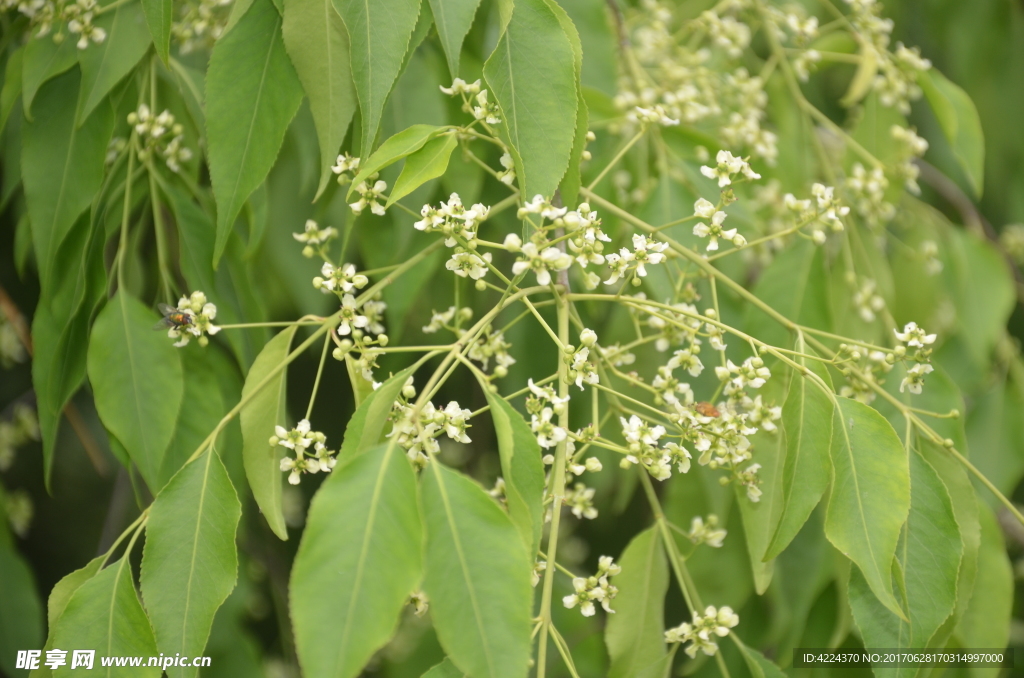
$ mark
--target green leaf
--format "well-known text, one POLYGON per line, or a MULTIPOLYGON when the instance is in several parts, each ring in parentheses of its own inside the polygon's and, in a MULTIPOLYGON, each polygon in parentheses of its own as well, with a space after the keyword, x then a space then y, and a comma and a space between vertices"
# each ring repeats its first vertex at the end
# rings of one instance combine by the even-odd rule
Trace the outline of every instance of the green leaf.
POLYGON ((373 174, 422 148, 428 142, 449 128, 423 124, 415 124, 401 131, 389 138, 367 159, 361 162, 359 171, 354 177, 348 192, 350 196, 357 185, 373 174))
POLYGON ((113 130, 113 111, 109 105, 99 106, 80 128, 75 126, 75 109, 80 78, 77 68, 50 81, 40 90, 35 107, 37 118, 23 127, 22 173, 41 285, 45 289, 49 283, 58 249, 78 217, 89 206, 102 183, 107 146, 113 130))
POLYGON ((575 134, 577 118, 577 80, 574 67, 575 57, 570 40, 562 28, 556 15, 544 0, 519 0, 514 6, 510 19, 495 48, 484 67, 484 76, 501 111, 501 128, 510 144, 521 192, 524 196, 553 195, 567 168, 575 134))
POLYGON ((623 572, 615 578, 615 585, 620 589, 613 605, 615 615, 609 615, 605 631, 605 640, 611 661, 607 678, 626 678, 634 675, 642 668, 658 660, 666 653, 664 639, 664 601, 669 581, 668 564, 656 525, 634 536, 618 560, 623 572))
POLYGON ((747 647, 738 637, 736 634, 730 634, 730 637, 739 650, 751 674, 752 678, 785 678, 786 675, 776 664, 764 657, 762 653, 752 648, 747 647))
POLYGON ((222 255, 235 220, 247 198, 265 179, 276 159, 288 127, 302 101, 302 87, 286 53, 281 35, 281 17, 269 0, 254 0, 251 8, 231 31, 218 40, 212 52, 206 86, 206 104, 210 175, 217 204, 217 235, 214 253, 214 265, 222 255))
POLYGON ((164 456, 173 434, 184 392, 183 372, 179 355, 166 333, 152 330, 160 317, 142 305, 138 300, 119 290, 97 317, 90 337, 88 351, 88 372, 98 413, 106 428, 122 443, 154 494, 160 491, 160 471, 164 456))
POLYGON ((252 397, 239 413, 243 437, 243 459, 247 478, 257 504, 274 533, 284 541, 287 537, 281 499, 283 476, 280 467, 280 446, 270 446, 268 440, 274 435, 275 427, 286 418, 286 370, 281 370, 267 381, 268 375, 285 361, 298 326, 294 325, 283 330, 267 343, 250 368, 242 392, 243 399, 252 397))
MULTIPOLYGON (((783 510, 783 471, 787 456, 787 434, 784 426, 780 426, 774 431, 761 430, 751 442, 757 451, 762 494, 757 502, 750 501, 743 487, 737 484, 733 486, 743 525, 743 531, 756 592, 760 595, 766 591, 773 577, 774 563, 772 559, 764 557, 783 510)), ((767 405, 773 406, 782 401, 787 386, 777 377, 768 381, 759 391, 759 395, 767 405)), ((801 378, 793 375, 790 381, 801 378)))
POLYGON ((583 59, 583 50, 581 40, 575 26, 566 11, 556 1, 547 0, 548 7, 554 12, 572 48, 574 57, 574 75, 577 85, 576 98, 577 102, 575 126, 572 149, 570 153, 568 166, 561 182, 561 197, 565 205, 572 206, 577 205, 579 189, 582 183, 581 172, 582 155, 587 145, 586 135, 588 131, 588 111, 582 90, 581 79, 583 59))
POLYGON ((467 678, 466 674, 457 668, 451 660, 446 657, 442 662, 436 665, 423 674, 421 678, 467 678))
POLYGON ((42 290, 33 318, 32 337, 35 350, 32 371, 43 448, 44 480, 48 487, 52 471, 58 428, 63 409, 85 379, 87 368, 87 351, 92 314, 98 301, 106 295, 106 277, 103 259, 104 233, 98 228, 90 232, 89 215, 82 215, 58 251, 53 279, 42 290))
POLYGON ((447 59, 450 74, 453 79, 459 76, 459 67, 462 45, 472 25, 480 0, 430 0, 430 5, 439 37, 447 59))
POLYGON ((25 47, 19 47, 10 54, 5 69, 4 81, 0 93, 0 133, 4 130, 9 117, 18 99, 22 94, 23 62, 25 47))
MULTIPOLYGON (((790 246, 782 250, 764 270, 753 289, 754 294, 767 305, 795 323, 827 331, 833 328, 828 272, 823 249, 807 239, 799 239, 790 246)), ((748 330, 753 335, 771 344, 782 346, 788 345, 789 336, 785 328, 754 305, 748 305, 746 318, 748 330)))
MULTIPOLYGON (((241 507, 226 470, 217 452, 209 448, 204 454, 181 469, 155 499, 150 510, 140 576, 141 591, 155 632, 158 650, 166 655, 196 656, 203 653, 217 610, 235 586, 237 566, 235 534, 241 514, 241 507)), ((191 667, 172 667, 166 672, 173 678, 198 675, 198 669, 191 667)))
MULTIPOLYGON (((961 560, 962 545, 952 503, 944 485, 936 472, 917 452, 910 454, 911 488, 911 509, 897 555, 905 583, 905 593, 910 622, 902 621, 882 606, 872 592, 860 572, 852 572, 849 584, 849 597, 853 614, 866 647, 904 648, 926 648, 930 638, 954 610, 957 594, 957 575, 961 560)), ((876 675, 913 676, 918 672, 915 668, 875 669, 876 675)))
MULTIPOLYGON (((833 436, 833 405, 828 393, 823 392, 808 376, 794 374, 783 406, 782 427, 786 434, 786 449, 782 480, 783 507, 774 534, 764 556, 767 560, 774 558, 790 544, 817 505, 828 486, 831 475, 831 463, 829 451, 833 436)), ((827 370, 822 363, 797 356, 794 358, 831 388, 832 382, 827 370)), ((800 337, 797 342, 797 350, 813 354, 800 337)))
POLYGON ((25 47, 23 60, 22 87, 22 103, 26 121, 33 121, 32 107, 36 96, 41 87, 50 79, 70 69, 77 63, 78 55, 74 40, 65 39, 59 44, 44 35, 44 39, 30 40, 25 47))
POLYGON ((328 678, 350 678, 359 675, 367 661, 394 633, 401 611, 422 574, 422 531, 416 493, 416 475, 401 449, 389 443, 347 460, 333 470, 311 503, 306 526, 292 570, 290 581, 291 612, 300 662, 306 675, 328 678))
POLYGON ((907 617, 893 594, 891 569, 902 526, 906 521, 910 506, 910 479, 907 455, 892 427, 877 411, 855 400, 839 397, 833 431, 831 451, 834 472, 825 525, 826 536, 839 551, 858 565, 871 589, 882 604, 903 620, 907 617))
POLYGON ((51 591, 48 599, 47 610, 47 626, 52 632, 74 593, 86 582, 93 578, 100 570, 105 557, 100 556, 93 559, 83 567, 70 573, 58 581, 51 591))
POLYGON ((544 472, 540 447, 530 427, 519 412, 503 398, 484 389, 493 419, 510 517, 519 532, 528 553, 537 553, 543 530, 543 505, 544 472))
POLYGON ((283 35, 285 46, 308 98, 316 127, 320 150, 321 176, 315 199, 320 197, 332 175, 331 168, 356 109, 357 101, 351 74, 349 37, 343 21, 330 0, 285 0, 284 9, 283 35))
POLYGON ((1016 296, 1013 286, 1013 278, 1004 258, 994 246, 979 236, 960 229, 950 229, 950 264, 948 274, 961 335, 976 363, 980 365, 987 365, 991 358, 991 353, 1002 336, 1008 319, 1015 305, 1016 296))
MULTIPOLYGON (((925 441, 920 443, 920 453, 940 477, 949 495, 960 534, 963 552, 957 579, 957 596, 953 619, 959 622, 968 604, 975 584, 981 541, 981 526, 979 520, 979 503, 974 489, 963 465, 945 449, 925 441)), ((944 642, 936 644, 932 641, 931 646, 944 647, 944 642)))
POLYGON ((226 411, 224 400, 219 383, 223 377, 214 368, 207 356, 208 347, 191 346, 180 351, 184 373, 188 376, 185 380, 183 400, 174 429, 174 434, 166 452, 161 467, 159 484, 163 487, 174 476, 220 422, 226 411))
MULTIPOLYGON (((3 574, 0 578, 0 667, 9 675, 16 675, 15 660, 18 650, 39 648, 44 641, 43 614, 32 571, 23 557, 19 554, 7 529, 7 517, 0 506, 0 520, 5 521, 0 527, 0 570, 3 574)), ((5 499, 0 493, 0 502, 5 499)))
POLYGON ((444 174, 447 168, 449 159, 458 142, 457 135, 449 134, 429 140, 422 148, 407 157, 403 169, 394 186, 386 203, 386 208, 401 198, 411 193, 425 183, 444 174))
POLYGON ((338 454, 339 461, 347 460, 382 442, 385 427, 392 412, 392 407, 409 377, 413 374, 420 363, 417 364, 390 377, 379 387, 371 392, 360 404, 349 420, 345 432, 343 442, 338 454))
MULTIPOLYGON (((96 665, 102 656, 156 656, 158 651, 148 619, 138 599, 132 579, 131 567, 127 556, 111 564, 79 587, 72 596, 52 632, 53 648, 84 648, 97 650, 96 665)), ((111 678, 127 678, 132 677, 157 678, 163 673, 159 667, 109 667, 105 675, 111 678)), ((53 675, 58 678, 76 676, 69 660, 65 665, 55 670, 53 675)))
POLYGON ((149 30, 158 55, 166 66, 169 61, 170 39, 173 20, 173 0, 141 0, 149 30))
MULTIPOLYGON (((1002 532, 993 511, 983 507, 979 513, 981 529, 981 543, 978 561, 978 568, 972 596, 955 633, 965 647, 986 648, 1005 648, 1009 642, 1010 626, 1014 596, 1014 579, 1012 566, 1008 558, 1002 532)), ((975 674, 986 675, 985 670, 981 669, 975 674)))
POLYGON ((430 600, 431 614, 440 643, 454 663, 462 670, 476 678, 525 678, 528 672, 532 591, 529 580, 532 564, 511 520, 476 482, 432 460, 421 479, 422 504, 427 535, 424 588, 430 600))
POLYGON ((985 151, 983 131, 977 109, 967 93, 934 68, 919 73, 918 81, 965 175, 976 198, 981 198, 984 185, 984 157, 985 151))
POLYGON ((103 99, 136 65, 146 53, 151 42, 144 27, 145 19, 143 9, 137 2, 118 6, 114 12, 101 15, 94 23, 107 31, 107 36, 103 43, 79 51, 78 58, 82 74, 82 80, 78 100, 76 120, 79 127, 103 99))
POLYGON ((384 2, 372 2, 368 0, 334 0, 336 8, 344 21, 350 35, 352 75, 360 105, 362 128, 361 154, 365 156, 369 154, 377 134, 386 100, 402 68, 420 12, 420 0, 388 0, 384 2))

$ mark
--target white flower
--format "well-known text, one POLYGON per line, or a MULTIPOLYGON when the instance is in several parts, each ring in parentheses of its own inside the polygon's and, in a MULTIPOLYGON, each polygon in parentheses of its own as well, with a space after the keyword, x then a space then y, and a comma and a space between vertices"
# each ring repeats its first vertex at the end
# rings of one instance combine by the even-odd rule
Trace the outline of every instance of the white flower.
POLYGON ((365 328, 369 325, 369 321, 367 317, 359 314, 354 297, 350 294, 345 294, 342 299, 342 305, 340 313, 340 322, 336 331, 342 335, 348 335, 356 328, 361 329, 365 328))
POLYGON ((520 259, 513 264, 513 274, 517 276, 528 270, 533 270, 539 285, 545 286, 551 283, 550 270, 560 271, 568 269, 574 260, 571 256, 555 247, 548 247, 539 252, 537 245, 531 241, 522 245, 521 252, 525 259, 520 259))
POLYGON ((710 226, 702 222, 695 225, 692 231, 694 235, 704 238, 709 238, 709 242, 706 248, 707 251, 714 251, 718 249, 718 238, 724 238, 734 242, 737 237, 737 229, 724 229, 722 225, 727 216, 726 212, 716 211, 712 214, 710 226))
POLYGON ((315 220, 310 219, 305 222, 304 232, 300 233, 293 233, 293 237, 300 242, 311 245, 317 245, 325 243, 330 239, 336 237, 337 233, 336 229, 332 227, 321 229, 315 220))
POLYGON ((544 407, 538 416, 537 414, 532 415, 531 425, 531 429, 537 437, 538 443, 542 448, 549 449, 553 447, 558 443, 566 439, 567 435, 566 431, 562 428, 554 424, 551 420, 554 413, 552 408, 548 407, 544 407))
POLYGON ((539 214, 541 217, 552 221, 565 215, 568 210, 564 207, 557 207, 551 204, 550 200, 538 194, 530 201, 525 203, 517 212, 517 218, 521 219, 527 214, 539 214))
POLYGON ((535 384, 531 377, 528 381, 528 387, 532 394, 539 399, 550 404, 552 409, 555 414, 564 414, 566 405, 571 397, 567 395, 563 398, 558 397, 554 389, 550 386, 539 386, 535 384))
POLYGON ((355 214, 359 214, 368 206, 372 213, 379 216, 385 215, 385 208, 381 201, 383 199, 382 192, 387 189, 387 183, 382 180, 378 180, 370 186, 369 181, 364 181, 355 187, 355 190, 361 197, 355 202, 348 204, 355 214))
POLYGON ((926 334, 925 329, 918 327, 915 322, 910 322, 905 325, 903 333, 894 330, 897 339, 911 347, 923 348, 924 346, 933 344, 937 338, 937 334, 926 334))
POLYGON ((509 186, 513 184, 516 178, 513 157, 507 152, 501 156, 500 161, 501 164, 504 169, 496 174, 499 181, 509 186))
POLYGON ((913 394, 921 394, 923 387, 924 377, 928 374, 932 372, 934 368, 929 363, 918 363, 907 370, 905 378, 902 381, 899 389, 901 393, 908 389, 913 394))
POLYGON ((522 240, 516 233, 509 233, 505 238, 503 244, 506 249, 510 252, 520 252, 522 247, 522 240))
POLYGON ((451 86, 449 87, 440 86, 440 90, 447 95, 452 96, 463 94, 475 94, 479 92, 481 82, 479 79, 471 83, 466 83, 462 78, 455 78, 451 86))
POLYGON ((487 264, 491 262, 492 257, 491 253, 485 253, 481 255, 471 250, 463 250, 459 247, 446 263, 446 269, 451 271, 461 277, 467 277, 478 280, 484 277, 488 271, 487 264))
POLYGON ((663 262, 666 257, 663 253, 668 247, 668 243, 659 242, 652 240, 648 240, 647 237, 641 234, 635 234, 631 237, 634 248, 633 258, 636 262, 636 270, 638 275, 644 278, 647 274, 645 264, 659 264, 663 262))
POLYGON ((734 156, 728 150, 720 150, 716 156, 717 166, 713 168, 708 166, 701 166, 701 173, 708 178, 717 180, 720 188, 731 184, 733 175, 742 173, 744 177, 752 180, 761 178, 759 174, 755 173, 744 159, 734 156))
POLYGON ((346 293, 350 292, 354 289, 361 289, 369 283, 368 279, 365 275, 356 273, 356 268, 353 264, 347 263, 338 268, 327 262, 322 265, 321 271, 322 277, 313 278, 313 286, 324 293, 333 292, 337 293, 341 292, 346 293))
POLYGON ((339 175, 348 172, 355 172, 358 170, 360 163, 360 158, 351 156, 347 153, 337 156, 336 163, 331 168, 334 173, 339 175))

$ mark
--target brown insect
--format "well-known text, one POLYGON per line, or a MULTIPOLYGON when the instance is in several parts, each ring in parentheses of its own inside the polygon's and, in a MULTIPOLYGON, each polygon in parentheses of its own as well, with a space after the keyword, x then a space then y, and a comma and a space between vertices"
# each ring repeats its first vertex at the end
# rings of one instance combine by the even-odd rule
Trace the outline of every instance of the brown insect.
POLYGON ((710 403, 705 401, 703 402, 699 402, 694 405, 694 408, 700 415, 708 417, 716 418, 720 416, 720 412, 710 403))
POLYGON ((180 330, 186 327, 193 325, 193 315, 166 304, 161 303, 157 305, 164 317, 160 320, 154 328, 156 330, 168 328, 172 328, 180 330))

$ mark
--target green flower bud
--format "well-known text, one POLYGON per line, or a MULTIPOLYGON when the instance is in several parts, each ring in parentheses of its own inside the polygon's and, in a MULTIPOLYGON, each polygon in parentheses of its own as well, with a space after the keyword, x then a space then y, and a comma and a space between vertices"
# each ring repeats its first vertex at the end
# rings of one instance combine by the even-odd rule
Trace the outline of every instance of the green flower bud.
POLYGON ((388 345, 389 341, 389 337, 385 334, 380 334, 377 339, 379 346, 384 347, 388 345))

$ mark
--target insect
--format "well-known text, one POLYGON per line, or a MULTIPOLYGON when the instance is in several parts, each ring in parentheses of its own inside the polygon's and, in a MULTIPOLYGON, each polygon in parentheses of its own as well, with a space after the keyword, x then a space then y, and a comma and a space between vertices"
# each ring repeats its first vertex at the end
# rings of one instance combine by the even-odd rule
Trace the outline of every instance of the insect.
POLYGON ((183 328, 193 325, 193 316, 189 313, 166 304, 160 303, 158 308, 164 317, 154 326, 154 330, 170 328, 180 330, 183 328))
POLYGON ((694 405, 694 409, 703 416, 716 418, 720 416, 720 412, 709 402, 699 402, 694 405))

